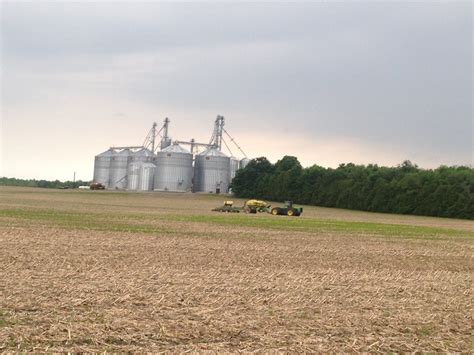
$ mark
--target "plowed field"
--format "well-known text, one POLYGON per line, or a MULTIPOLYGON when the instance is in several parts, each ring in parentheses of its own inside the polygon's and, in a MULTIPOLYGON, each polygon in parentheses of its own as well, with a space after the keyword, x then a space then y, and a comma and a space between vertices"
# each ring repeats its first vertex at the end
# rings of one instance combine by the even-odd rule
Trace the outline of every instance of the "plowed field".
POLYGON ((312 207, 306 207, 301 217, 215 213, 210 210, 223 202, 220 196, 161 193, 140 194, 96 191, 72 191, 1 187, 0 192, 0 351, 167 351, 178 352, 191 350, 232 351, 451 351, 472 351, 472 293, 474 222, 470 221, 376 214, 312 207))

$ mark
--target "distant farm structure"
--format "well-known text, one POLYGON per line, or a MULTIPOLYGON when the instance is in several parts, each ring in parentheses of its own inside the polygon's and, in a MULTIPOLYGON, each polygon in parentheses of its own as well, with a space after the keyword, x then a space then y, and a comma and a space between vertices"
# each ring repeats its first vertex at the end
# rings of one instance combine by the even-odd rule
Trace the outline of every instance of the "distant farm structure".
POLYGON ((196 142, 194 138, 189 141, 173 140, 169 137, 169 128, 170 120, 166 117, 160 130, 157 129, 157 124, 153 123, 152 127, 141 146, 127 146, 111 147, 107 150, 95 156, 93 183, 101 184, 107 189, 138 191, 159 191, 190 192, 225 193, 229 192, 229 186, 237 171, 245 167, 250 160, 235 140, 224 127, 225 123, 225 117, 218 115, 215 121, 212 135, 208 143, 196 142), (242 157, 238 158, 234 156, 230 147, 232 143, 242 157), (228 155, 223 151, 223 145, 229 153, 228 155))

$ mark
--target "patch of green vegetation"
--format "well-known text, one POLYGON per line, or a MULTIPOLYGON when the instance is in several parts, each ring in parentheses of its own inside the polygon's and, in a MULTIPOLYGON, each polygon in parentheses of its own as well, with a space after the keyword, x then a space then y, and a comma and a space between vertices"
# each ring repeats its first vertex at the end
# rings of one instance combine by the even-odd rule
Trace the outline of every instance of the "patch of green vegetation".
POLYGON ((409 237, 443 237, 447 236, 452 237, 474 237, 474 233, 444 228, 379 223, 314 219, 296 218, 291 218, 284 216, 259 216, 237 215, 176 215, 167 217, 176 221, 183 221, 224 225, 235 226, 240 226, 293 231, 316 232, 334 232, 352 234, 357 233, 373 235, 409 237))
POLYGON ((143 193, 130 191, 117 191, 105 190, 107 191, 101 190, 79 190, 75 189, 73 190, 69 190, 68 193, 71 193, 80 194, 81 198, 83 196, 86 198, 97 198, 97 195, 100 194, 100 198, 115 197, 119 196, 122 197, 126 198, 137 197, 137 195, 144 195, 143 193))
POLYGON ((7 217, 19 219, 27 221, 40 221, 43 223, 68 229, 123 232, 151 234, 160 233, 175 233, 175 231, 156 226, 146 224, 128 223, 124 220, 127 216, 122 216, 103 213, 102 214, 94 213, 77 213, 54 210, 14 209, 4 209, 0 211, 0 217, 7 217))
POLYGON ((11 325, 12 323, 8 321, 5 317, 3 313, 0 312, 0 328, 7 327, 11 325))
POLYGON ((432 325, 428 324, 427 325, 423 325, 416 330, 416 334, 421 337, 424 336, 428 336, 432 335, 433 331, 433 329, 432 325))
MULTIPOLYGON (((21 208, 23 209, 0 209, 0 217, 13 218, 19 220, 32 222, 39 221, 47 224, 69 229, 145 233, 145 234, 166 233, 174 234, 180 232, 179 222, 199 223, 233 227, 244 227, 295 232, 325 233, 330 232, 346 235, 362 234, 367 235, 422 239, 438 239, 448 237, 474 237, 474 232, 462 231, 452 229, 420 226, 377 223, 299 218, 292 218, 284 216, 240 215, 203 215, 124 213, 94 213, 74 212, 49 209, 21 208), (157 220, 177 222, 175 228, 165 228, 148 223, 150 220, 157 220)), ((206 235, 213 233, 208 231, 206 235)))

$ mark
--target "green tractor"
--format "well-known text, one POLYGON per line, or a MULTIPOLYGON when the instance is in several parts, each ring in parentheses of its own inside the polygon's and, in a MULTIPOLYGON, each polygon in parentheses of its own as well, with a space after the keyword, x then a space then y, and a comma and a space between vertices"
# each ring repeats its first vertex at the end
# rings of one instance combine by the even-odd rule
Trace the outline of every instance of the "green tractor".
POLYGON ((293 202, 291 201, 285 201, 283 207, 275 207, 271 209, 270 213, 273 215, 279 215, 296 216, 300 216, 303 211, 303 207, 297 207, 293 206, 293 202))

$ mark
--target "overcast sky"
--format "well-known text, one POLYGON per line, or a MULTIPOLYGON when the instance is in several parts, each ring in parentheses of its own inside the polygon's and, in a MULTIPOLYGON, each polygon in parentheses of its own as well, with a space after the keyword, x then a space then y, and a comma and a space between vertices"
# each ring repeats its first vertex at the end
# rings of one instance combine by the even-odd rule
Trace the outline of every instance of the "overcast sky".
POLYGON ((5 2, 1 3, 2 92, 1 97, 1 153, 0 176, 28 178, 71 179, 75 170, 79 179, 90 180, 92 176, 94 156, 113 145, 140 145, 154 120, 161 124, 165 117, 171 118, 170 133, 174 139, 208 141, 216 114, 226 116, 226 127, 250 157, 266 156, 273 162, 285 155, 296 155, 305 167, 314 164, 337 167, 341 163, 372 163, 393 166, 408 158, 422 167, 473 164, 472 2, 388 2, 378 1, 272 2, 181 3, 158 2, 5 2))

